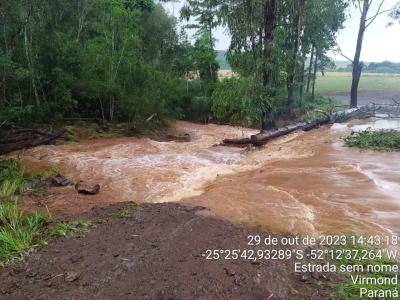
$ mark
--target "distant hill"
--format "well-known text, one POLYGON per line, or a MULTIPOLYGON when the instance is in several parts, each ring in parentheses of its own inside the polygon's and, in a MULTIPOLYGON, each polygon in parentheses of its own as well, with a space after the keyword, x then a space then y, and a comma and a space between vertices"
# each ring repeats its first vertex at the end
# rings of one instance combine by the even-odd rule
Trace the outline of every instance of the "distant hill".
MULTIPOLYGON (((368 73, 400 73, 400 63, 396 63, 388 61, 385 61, 381 62, 365 62, 366 66, 363 68, 363 72, 368 73)), ((346 66, 338 67, 338 64, 334 71, 341 72, 351 72, 352 70, 352 66, 349 62, 345 62, 348 64, 346 66)))
POLYGON ((226 59, 226 52, 228 51, 222 50, 216 50, 217 56, 217 60, 220 66, 220 69, 223 70, 230 70, 231 68, 227 60, 226 59))

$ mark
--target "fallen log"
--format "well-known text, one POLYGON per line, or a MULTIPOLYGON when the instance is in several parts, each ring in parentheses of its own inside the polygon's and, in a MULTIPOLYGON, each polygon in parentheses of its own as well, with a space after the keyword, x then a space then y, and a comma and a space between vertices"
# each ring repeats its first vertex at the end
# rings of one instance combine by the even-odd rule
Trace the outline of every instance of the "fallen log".
POLYGON ((4 143, 0 143, 0 155, 9 153, 10 152, 23 149, 51 143, 56 139, 62 136, 67 130, 61 130, 53 134, 51 133, 45 133, 41 131, 40 132, 35 132, 35 134, 39 134, 39 137, 32 134, 30 135, 22 134, 19 139, 17 135, 15 138, 11 137, 3 139, 4 143))
POLYGON ((349 109, 343 111, 335 112, 330 114, 320 111, 323 116, 316 119, 310 121, 300 122, 276 129, 267 131, 263 131, 257 134, 249 136, 251 138, 231 139, 224 139, 223 142, 224 145, 241 145, 252 144, 256 146, 260 146, 275 138, 286 135, 299 130, 308 131, 318 127, 325 124, 339 122, 344 122, 354 118, 366 118, 374 116, 375 112, 372 112, 372 107, 368 106, 364 106, 364 107, 349 109))
POLYGON ((223 140, 223 144, 228 144, 245 145, 251 143, 251 140, 248 138, 243 138, 241 139, 225 139, 223 140))
POLYGON ((13 133, 16 134, 28 133, 42 135, 47 136, 51 136, 52 134, 43 130, 37 129, 21 128, 22 129, 17 129, 13 130, 13 133))

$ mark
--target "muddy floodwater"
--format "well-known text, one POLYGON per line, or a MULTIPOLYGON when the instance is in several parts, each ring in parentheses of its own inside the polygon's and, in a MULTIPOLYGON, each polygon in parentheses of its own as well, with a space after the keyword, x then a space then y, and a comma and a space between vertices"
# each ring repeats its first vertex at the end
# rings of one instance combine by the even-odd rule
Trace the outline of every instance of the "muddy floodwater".
POLYGON ((43 201, 49 208, 74 211, 86 210, 93 206, 125 201, 150 202, 168 202, 175 201, 192 205, 201 205, 210 209, 207 213, 242 224, 255 225, 279 233, 317 234, 322 233, 400 233, 400 152, 389 153, 358 150, 344 147, 341 139, 352 131, 364 129, 368 127, 400 129, 400 120, 366 120, 321 127, 313 131, 296 133, 277 139, 258 149, 250 149, 215 146, 224 138, 247 137, 257 131, 231 126, 201 125, 177 121, 174 131, 189 133, 193 140, 187 143, 154 141, 146 138, 126 138, 85 141, 75 144, 37 147, 25 153, 24 160, 29 166, 50 165, 59 166, 67 176, 74 180, 92 181, 101 184, 101 192, 94 196, 79 196, 72 187, 56 188, 51 196, 43 201))

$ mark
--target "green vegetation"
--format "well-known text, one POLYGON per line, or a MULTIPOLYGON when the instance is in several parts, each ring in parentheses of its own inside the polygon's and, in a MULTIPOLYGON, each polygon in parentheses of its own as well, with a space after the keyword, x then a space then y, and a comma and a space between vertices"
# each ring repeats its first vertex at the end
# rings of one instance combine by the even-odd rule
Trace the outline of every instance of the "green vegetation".
POLYGON ((110 215, 110 217, 117 219, 121 219, 129 216, 133 213, 138 211, 140 208, 140 206, 138 204, 134 203, 129 203, 127 206, 127 208, 117 210, 110 215))
POLYGON ((0 202, 0 262, 10 260, 17 254, 24 252, 37 243, 41 243, 40 238, 41 229, 47 219, 37 212, 29 213, 22 212, 18 207, 17 203, 0 202))
POLYGON ((14 194, 20 194, 24 189, 24 170, 20 159, 10 159, 6 160, 0 160, 0 200, 5 199, 11 198, 14 194))
POLYGON ((9 260, 17 255, 26 251, 35 244, 40 243, 40 237, 41 229, 46 222, 46 218, 38 212, 28 213, 20 210, 18 206, 19 196, 24 190, 24 182, 25 172, 20 159, 8 159, 6 160, 0 160, 0 262, 9 260))
POLYGON ((47 178, 56 176, 61 174, 61 170, 59 168, 55 167, 44 167, 39 170, 34 172, 25 172, 27 173, 26 177, 36 177, 42 179, 47 179, 47 178))
POLYGON ((49 235, 53 237, 65 237, 73 234, 77 232, 85 232, 92 226, 93 226, 92 222, 83 220, 73 220, 75 221, 63 222, 59 222, 52 225, 49 230, 49 235))
MULTIPOLYGON (((339 94, 347 95, 349 91, 351 86, 351 82, 352 78, 350 73, 329 73, 322 77, 318 77, 318 79, 316 82, 316 92, 323 95, 341 95, 339 94)), ((384 75, 374 75, 366 74, 361 77, 359 88, 359 93, 378 92, 400 92, 400 76, 384 75)))
POLYGON ((374 131, 370 128, 366 129, 366 130, 352 133, 344 139, 346 146, 351 147, 356 147, 362 149, 370 149, 378 151, 400 151, 400 131, 392 130, 382 130, 374 131))
POLYGON ((207 33, 198 36, 198 41, 193 45, 178 31, 177 20, 165 12, 161 3, 150 0, 116 0, 67 2, 50 0, 38 1, 4 1, 0 7, 0 25, 2 29, 0 33, 0 124, 5 120, 16 124, 51 123, 62 121, 66 118, 94 118, 129 123, 131 128, 138 131, 165 126, 165 120, 171 118, 198 119, 200 114, 192 115, 192 103, 198 103, 197 97, 208 97, 212 92, 212 85, 208 79, 214 80, 208 71, 212 64, 214 73, 219 69, 211 43, 204 44, 204 40, 211 40, 207 33), (150 121, 145 121, 153 114, 157 116, 150 121))
MULTIPOLYGON (((373 62, 366 64, 366 65, 363 69, 364 72, 369 73, 400 73, 400 63, 395 63, 388 61, 384 61, 382 62, 376 62, 378 63, 373 62)), ((338 72, 351 72, 352 70, 352 65, 348 64, 346 67, 337 69, 338 72)))
MULTIPOLYGON (((344 21, 347 2, 343 0, 280 1, 242 2, 232 6, 229 1, 187 0, 181 11, 181 19, 187 21, 183 28, 193 28, 197 30, 193 41, 189 41, 184 31, 180 32, 177 19, 165 12, 163 1, 143 0, 130 0, 78 1, 73 5, 64 1, 45 0, 41 1, 7 0, 0 7, 1 18, 0 47, 0 120, 20 124, 65 122, 66 119, 87 118, 126 123, 130 133, 153 132, 169 124, 168 119, 174 118, 198 121, 209 120, 213 113, 218 121, 258 126, 271 126, 275 119, 289 119, 315 98, 314 88, 317 70, 326 70, 332 63, 325 53, 334 45, 334 37, 344 21), (225 26, 233 37, 227 54, 214 49, 213 29, 220 24, 225 26), (217 77, 219 67, 227 68, 229 64, 238 76, 237 80, 218 82, 217 77), (231 102, 225 92, 236 83, 238 93, 231 102)), ((77 132, 71 127, 65 138, 77 142, 77 132)), ((115 137, 114 133, 105 131, 91 136, 115 137)))
POLYGON ((394 285, 386 283, 380 284, 354 283, 351 277, 353 274, 353 280, 355 275, 371 278, 392 278, 398 275, 397 273, 388 271, 383 268, 379 268, 374 270, 368 270, 368 266, 386 266, 398 264, 399 263, 387 259, 379 254, 376 258, 366 258, 360 259, 361 256, 358 256, 353 253, 363 253, 363 251, 371 251, 374 253, 380 253, 375 249, 369 248, 356 244, 358 245, 354 245, 343 247, 333 247, 330 249, 343 253, 348 251, 352 255, 339 255, 332 261, 338 266, 342 265, 349 266, 363 266, 363 272, 349 272, 339 273, 341 280, 339 284, 334 284, 334 288, 337 289, 344 299, 348 300, 371 299, 366 297, 360 298, 360 289, 363 288, 376 291, 381 290, 390 290, 399 289, 400 285, 394 285))
MULTIPOLYGON (((47 238, 68 236, 77 232, 85 232, 91 227, 97 224, 101 224, 103 220, 92 221, 77 220, 66 222, 61 222, 53 221, 51 217, 46 217, 42 214, 38 212, 29 212, 21 210, 19 203, 22 193, 25 192, 25 180, 37 175, 41 178, 45 178, 59 174, 59 170, 55 168, 45 168, 37 172, 29 172, 25 170, 20 159, 16 158, 14 159, 0 160, 0 259, 0 263, 7 262, 26 252, 31 248, 45 244, 47 238)), ((136 204, 130 203, 127 207, 126 211, 130 212, 139 209, 136 204)), ((47 193, 47 189, 33 189, 31 193, 47 193)))

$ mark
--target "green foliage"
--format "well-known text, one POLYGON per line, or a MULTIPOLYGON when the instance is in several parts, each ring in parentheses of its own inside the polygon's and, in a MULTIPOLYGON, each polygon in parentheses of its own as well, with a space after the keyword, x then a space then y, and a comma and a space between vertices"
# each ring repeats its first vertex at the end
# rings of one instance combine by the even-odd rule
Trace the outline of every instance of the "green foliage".
POLYGON ((346 146, 351 147, 356 147, 362 149, 370 149, 378 151, 400 151, 400 131, 392 130, 383 130, 373 131, 371 127, 365 130, 358 132, 353 132, 348 136, 344 140, 346 146))
POLYGON ((0 119, 21 124, 56 121, 66 117, 93 117, 126 122, 141 123, 139 127, 157 127, 167 118, 182 116, 186 98, 185 87, 181 82, 189 72, 197 72, 193 59, 193 48, 183 35, 178 34, 176 19, 166 13, 161 5, 152 0, 111 0, 97 1, 78 0, 73 3, 47 0, 42 1, 6 0, 0 7, 1 18, 0 47, 0 119), (155 112, 158 116, 159 124, 143 121, 155 112))
POLYGON ((213 48, 214 48, 214 40, 208 31, 201 31, 195 43, 194 50, 194 58, 197 71, 198 70, 200 78, 207 82, 214 82, 218 79, 218 74, 217 74, 219 67, 218 63, 216 59, 216 53, 213 48))
POLYGON ((7 261, 11 259, 16 255, 27 250, 34 244, 39 242, 40 230, 42 226, 46 221, 46 218, 37 212, 28 214, 21 211, 18 207, 16 203, 4 202, 0 202, 0 261, 7 261))
POLYGON ((132 202, 127 205, 127 208, 121 209, 118 210, 110 214, 110 218, 111 217, 115 219, 121 219, 130 216, 132 212, 133 213, 137 212, 140 208, 141 207, 137 204, 132 202))
POLYGON ((274 96, 271 90, 261 85, 258 81, 251 77, 243 77, 237 78, 233 77, 233 78, 224 79, 217 84, 211 99, 212 104, 211 109, 214 116, 218 121, 225 122, 231 121, 244 126, 250 126, 259 123, 260 121, 261 112, 266 109, 278 108, 279 104, 279 97, 274 96))
POLYGON ((88 230, 88 228, 92 226, 92 222, 83 220, 73 220, 75 221, 63 222, 59 222, 52 225, 49 230, 49 235, 53 237, 64 237, 69 236, 77 232, 84 232, 88 230))
POLYGON ((59 168, 55 167, 44 167, 35 172, 28 172, 28 176, 35 177, 37 177, 41 179, 46 179, 50 177, 56 176, 61 174, 61 170, 59 168))
MULTIPOLYGON (((373 62, 366 64, 363 68, 363 72, 368 73, 400 73, 400 63, 396 63, 388 61, 385 61, 381 62, 376 62, 378 63, 373 62)), ((336 70, 339 72, 351 72, 352 70, 352 64, 349 64, 345 67, 343 67, 336 70)))
POLYGON ((303 108, 307 110, 307 112, 302 118, 302 120, 313 120, 321 116, 321 111, 324 112, 331 114, 331 113, 336 112, 342 110, 344 105, 339 101, 338 100, 327 97, 318 96, 313 100, 309 98, 307 99, 306 100, 303 105, 303 108))
POLYGON ((24 176, 25 172, 20 159, 9 159, 5 160, 0 160, 0 200, 8 199, 14 195, 19 194, 24 191, 24 176))

